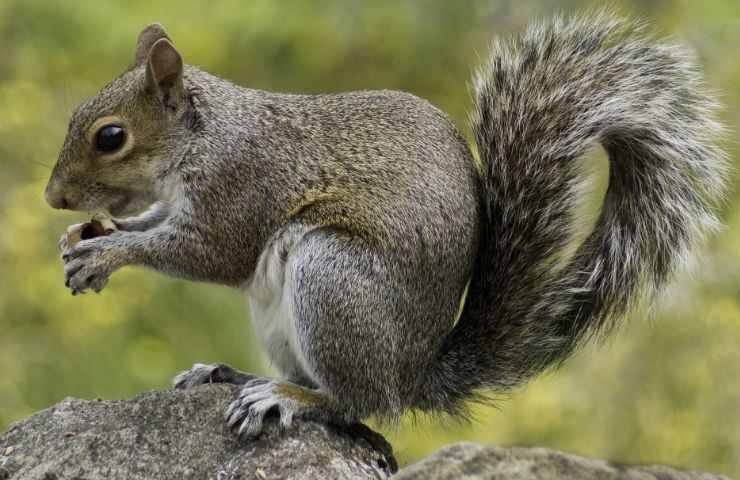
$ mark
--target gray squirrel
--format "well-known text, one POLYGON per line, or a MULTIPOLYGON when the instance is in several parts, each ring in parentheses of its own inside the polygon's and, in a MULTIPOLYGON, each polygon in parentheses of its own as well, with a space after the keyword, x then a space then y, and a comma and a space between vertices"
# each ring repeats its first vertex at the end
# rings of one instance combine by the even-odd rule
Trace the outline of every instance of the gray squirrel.
POLYGON ((407 409, 465 415, 466 400, 484 399, 487 391, 505 392, 564 360, 588 339, 611 331, 637 299, 652 297, 718 222, 714 212, 725 188, 726 158, 716 142, 723 130, 716 118, 717 103, 706 91, 691 54, 681 47, 652 41, 641 26, 604 13, 534 24, 513 40, 496 42, 474 81, 475 105, 471 122, 480 162, 447 116, 427 101, 399 91, 371 91, 315 95, 273 93, 240 87, 184 63, 161 24, 151 24, 140 33, 133 67, 77 108, 45 193, 51 207, 85 211, 105 210, 115 217, 118 231, 69 246, 62 240, 65 282, 72 292, 101 291, 114 271, 126 265, 146 266, 175 277, 233 286, 248 293, 255 330, 282 379, 262 378, 220 364, 198 365, 174 378, 177 389, 218 381, 244 385, 226 413, 227 422, 241 437, 259 436, 267 413, 276 413, 284 429, 297 417, 343 423, 367 418, 396 419, 407 409), (581 153, 599 143, 609 155, 610 177, 602 208, 593 230, 572 255, 564 255, 572 238, 581 153))

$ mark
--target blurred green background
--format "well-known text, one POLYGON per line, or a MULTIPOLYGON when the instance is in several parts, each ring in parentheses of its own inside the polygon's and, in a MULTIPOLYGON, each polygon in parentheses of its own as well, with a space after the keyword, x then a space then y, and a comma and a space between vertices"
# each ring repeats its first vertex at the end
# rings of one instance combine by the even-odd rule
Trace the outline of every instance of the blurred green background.
MULTIPOLYGON (((69 396, 88 398, 128 398, 143 390, 168 388, 170 376, 196 362, 224 361, 252 371, 270 372, 251 334, 245 299, 237 292, 214 286, 177 281, 148 271, 128 269, 116 273, 103 294, 72 297, 64 286, 56 241, 67 225, 86 219, 87 215, 53 211, 43 202, 42 191, 61 144, 71 110, 130 65, 139 29, 153 21, 163 21, 186 61, 238 83, 255 88, 295 92, 320 92, 385 88, 407 90, 432 101, 449 114, 469 134, 465 119, 471 103, 468 81, 492 37, 518 31, 529 19, 554 13, 552 2, 512 1, 253 1, 185 2, 181 0, 124 2, 0 0, 0 428, 69 396)), ((545 446, 625 462, 660 462, 740 476, 740 209, 737 189, 729 198, 722 215, 728 227, 712 241, 692 274, 679 278, 653 314, 641 310, 611 342, 585 350, 562 369, 539 378, 492 409, 476 408, 477 422, 467 426, 435 419, 409 419, 397 427, 381 427, 391 440, 402 463, 410 462, 447 443, 460 440, 545 446)), ((726 146, 736 164, 739 156, 736 133, 740 120, 740 4, 738 0, 621 2, 616 10, 650 20, 656 33, 681 39, 696 48, 711 87, 720 93, 726 109, 721 115, 731 131, 726 146)), ((586 1, 565 1, 556 6, 564 13, 597 6, 586 1)), ((592 216, 599 188, 583 213, 592 216)), ((603 185, 603 157, 595 171, 603 185)))

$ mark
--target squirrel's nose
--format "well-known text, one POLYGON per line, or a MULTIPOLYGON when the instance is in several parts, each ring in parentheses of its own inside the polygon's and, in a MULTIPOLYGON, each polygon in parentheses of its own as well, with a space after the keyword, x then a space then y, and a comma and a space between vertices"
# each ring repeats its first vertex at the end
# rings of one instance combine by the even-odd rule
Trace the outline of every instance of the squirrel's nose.
POLYGON ((45 193, 45 198, 47 202, 52 208, 59 209, 69 209, 72 207, 70 203, 69 198, 61 191, 55 188, 54 189, 51 184, 46 187, 45 193))

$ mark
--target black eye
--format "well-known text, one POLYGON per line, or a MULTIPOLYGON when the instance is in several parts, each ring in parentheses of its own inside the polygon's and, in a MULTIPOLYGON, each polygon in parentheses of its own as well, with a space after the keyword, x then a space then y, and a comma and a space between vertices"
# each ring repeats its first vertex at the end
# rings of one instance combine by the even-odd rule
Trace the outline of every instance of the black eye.
POLYGON ((110 153, 120 148, 124 143, 126 136, 125 130, 120 125, 111 124, 103 127, 97 132, 95 141, 97 150, 103 153, 110 153))

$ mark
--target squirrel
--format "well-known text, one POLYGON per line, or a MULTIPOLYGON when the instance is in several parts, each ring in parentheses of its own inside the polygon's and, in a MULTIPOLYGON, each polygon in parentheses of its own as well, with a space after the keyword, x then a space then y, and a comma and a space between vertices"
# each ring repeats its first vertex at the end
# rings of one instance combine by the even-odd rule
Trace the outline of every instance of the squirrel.
POLYGON ((451 120, 431 103, 403 91, 372 91, 310 95, 274 93, 240 87, 185 63, 161 24, 148 25, 139 36, 132 67, 76 109, 44 195, 51 207, 81 211, 104 210, 116 218, 117 232, 68 246, 62 241, 65 282, 73 293, 102 290, 113 272, 126 265, 144 266, 175 277, 236 287, 248 294, 254 330, 282 377, 275 379, 245 373, 223 364, 197 364, 174 379, 176 389, 220 381, 241 385, 240 393, 225 412, 227 424, 243 439, 260 435, 267 413, 277 413, 279 426, 287 429, 297 417, 345 424, 371 417, 394 420, 407 410, 465 415, 470 400, 486 400, 488 392, 505 392, 562 362, 586 341, 612 331, 637 300, 653 297, 708 234, 719 226, 716 210, 726 188, 727 160, 718 143, 724 129, 716 118, 718 103, 708 91, 692 56, 684 47, 654 41, 641 24, 603 13, 536 22, 512 40, 497 40, 474 78, 474 109, 470 118, 478 159, 451 120), (601 144, 609 157, 610 175, 601 210, 592 231, 569 256, 581 175, 579 157, 592 145, 601 144))

